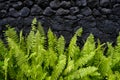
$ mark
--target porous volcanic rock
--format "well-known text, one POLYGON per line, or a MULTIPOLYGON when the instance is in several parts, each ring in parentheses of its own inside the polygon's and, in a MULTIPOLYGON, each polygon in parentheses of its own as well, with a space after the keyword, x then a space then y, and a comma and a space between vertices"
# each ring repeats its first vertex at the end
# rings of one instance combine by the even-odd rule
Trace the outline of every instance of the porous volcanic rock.
POLYGON ((65 38, 68 44, 71 38, 74 34, 77 29, 82 27, 83 29, 83 33, 80 39, 79 37, 77 43, 83 45, 84 40, 85 40, 90 33, 91 33, 95 36, 95 40, 97 40, 98 37, 101 41, 101 42, 105 42, 109 41, 111 42, 115 42, 116 38, 117 37, 120 30, 120 0, 0 0, 0 38, 3 38, 3 32, 6 28, 6 25, 9 24, 14 27, 18 32, 22 29, 23 29, 23 31, 24 35, 28 34, 31 28, 31 23, 34 18, 38 18, 36 19, 41 22, 41 23, 44 28, 44 29, 46 33, 49 28, 50 27, 57 36, 63 35, 65 38))

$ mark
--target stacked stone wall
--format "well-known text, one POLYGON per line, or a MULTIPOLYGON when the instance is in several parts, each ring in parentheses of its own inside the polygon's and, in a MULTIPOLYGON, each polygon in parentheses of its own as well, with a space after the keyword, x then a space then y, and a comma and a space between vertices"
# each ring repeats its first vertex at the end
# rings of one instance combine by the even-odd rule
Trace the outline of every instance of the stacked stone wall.
POLYGON ((117 36, 119 31, 120 31, 120 0, 0 0, 0 38, 3 38, 2 32, 6 29, 5 26, 6 24, 10 24, 11 26, 15 27, 15 29, 19 31, 22 29, 24 30, 24 33, 28 33, 30 29, 30 25, 33 18, 36 17, 38 21, 40 21, 42 24, 45 30, 47 31, 49 27, 53 30, 56 35, 63 35, 68 43, 70 39, 73 35, 76 30, 81 27, 83 28, 83 33, 82 38, 79 38, 79 40, 85 40, 89 33, 93 33, 95 37, 95 38, 99 38, 101 41, 102 42, 110 41, 111 42, 115 42, 117 36))

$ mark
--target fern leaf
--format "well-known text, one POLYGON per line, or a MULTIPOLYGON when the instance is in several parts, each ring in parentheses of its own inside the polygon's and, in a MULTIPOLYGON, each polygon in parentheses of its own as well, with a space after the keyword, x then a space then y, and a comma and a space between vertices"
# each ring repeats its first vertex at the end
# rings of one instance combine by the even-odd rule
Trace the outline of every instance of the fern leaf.
POLYGON ((25 63, 26 59, 27 55, 26 57, 24 53, 20 48, 20 47, 17 43, 13 42, 15 41, 10 38, 8 38, 8 42, 10 49, 11 50, 15 52, 9 55, 11 55, 15 56, 18 63, 18 65, 21 65, 24 61, 25 63))
POLYGON ((78 47, 76 43, 77 39, 76 35, 75 37, 74 35, 70 42, 68 49, 68 53, 71 58, 76 59, 75 57, 77 57, 80 53, 79 47, 78 47))
POLYGON ((45 36, 45 33, 43 28, 40 22, 38 22, 38 24, 37 28, 39 32, 41 35, 42 36, 46 37, 45 36))
POLYGON ((54 69, 51 76, 51 80, 57 80, 65 67, 66 63, 66 56, 64 55, 60 55, 59 58, 58 63, 54 69))
POLYGON ((18 36, 14 28, 10 28, 9 24, 8 26, 7 24, 8 29, 9 30, 5 31, 5 35, 7 38, 11 38, 12 39, 16 42, 20 41, 18 40, 18 36))
POLYGON ((74 60, 70 60, 70 62, 69 60, 66 68, 64 71, 64 75, 66 75, 70 73, 70 72, 74 70, 74 65, 75 67, 74 62, 74 60))
POLYGON ((76 70, 78 67, 81 67, 86 64, 87 64, 88 61, 92 60, 95 54, 95 52, 91 52, 88 54, 84 55, 78 59, 75 63, 76 70))
POLYGON ((6 55, 6 54, 8 51, 4 44, 2 40, 0 40, 0 60, 3 60, 6 55))
POLYGON ((107 58, 103 56, 103 57, 98 68, 99 68, 99 72, 101 73, 101 77, 102 75, 103 77, 111 75, 112 73, 111 66, 110 68, 111 63, 111 59, 109 58, 107 58))
POLYGON ((81 79, 79 80, 83 79, 85 79, 83 78, 94 73, 99 69, 95 67, 90 67, 90 66, 86 68, 80 68, 79 70, 75 71, 69 75, 65 78, 67 80, 68 78, 72 80, 81 79))
POLYGON ((95 46, 94 37, 92 34, 90 34, 85 43, 81 52, 83 54, 89 54, 90 52, 95 50, 95 46))
POLYGON ((50 28, 48 31, 47 37, 48 35, 48 48, 50 49, 54 49, 56 45, 57 41, 56 37, 51 30, 50 28))
POLYGON ((62 36, 58 39, 57 44, 57 50, 59 54, 63 54, 64 53, 65 45, 65 40, 63 36, 62 36))
POLYGON ((75 36, 79 36, 80 37, 83 31, 81 27, 80 29, 79 29, 75 32, 75 36))
POLYGON ((9 58, 5 58, 4 63, 5 76, 5 80, 7 80, 8 67, 8 64, 9 58))

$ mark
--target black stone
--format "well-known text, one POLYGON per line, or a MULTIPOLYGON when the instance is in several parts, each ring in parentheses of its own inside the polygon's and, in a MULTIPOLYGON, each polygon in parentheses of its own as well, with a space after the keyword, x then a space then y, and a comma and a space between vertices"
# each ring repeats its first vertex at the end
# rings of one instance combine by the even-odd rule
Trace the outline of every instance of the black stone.
POLYGON ((104 20, 100 22, 97 22, 97 28, 98 28, 103 32, 108 34, 112 34, 116 33, 116 28, 120 27, 119 26, 116 22, 113 22, 109 20, 104 20))
POLYGON ((38 5, 34 5, 31 9, 31 15, 35 16, 36 15, 37 16, 42 14, 43 12, 43 11, 38 5))
POLYGON ((97 0, 87 0, 87 3, 90 8, 94 8, 99 6, 99 1, 97 0))
POLYGON ((29 16, 30 12, 30 9, 26 7, 22 8, 19 12, 19 14, 21 17, 25 17, 29 16))
POLYGON ((93 9, 93 15, 96 16, 101 16, 102 15, 99 10, 95 9, 93 9))
POLYGON ((76 5, 79 6, 86 6, 87 5, 87 1, 85 0, 76 0, 76 5))
POLYGON ((80 20, 84 18, 84 16, 80 14, 77 15, 78 20, 80 20))
POLYGON ((0 18, 4 18, 6 16, 7 12, 6 10, 1 10, 0 13, 0 18))
POLYGON ((24 4, 20 1, 17 2, 12 5, 12 7, 18 10, 22 9, 23 5, 24 4))
POLYGON ((61 15, 66 15, 71 11, 61 8, 59 8, 56 13, 56 15, 63 16, 61 15))
POLYGON ((0 11, 2 8, 3 10, 6 4, 4 3, 0 3, 0 11))
POLYGON ((63 1, 60 3, 60 7, 65 8, 70 8, 71 6, 71 2, 69 1, 63 1))
POLYGON ((81 12, 83 15, 88 16, 92 14, 92 10, 88 7, 86 7, 82 9, 81 12))
POLYGON ((69 16, 64 16, 65 19, 72 20, 76 20, 78 18, 76 16, 68 15, 69 16))
POLYGON ((33 1, 31 0, 26 0, 22 3, 24 3, 24 5, 30 8, 33 4, 33 1))
POLYGON ((33 17, 28 17, 23 20, 24 22, 24 26, 27 26, 25 27, 30 26, 31 26, 32 20, 35 18, 33 17))
POLYGON ((70 10, 70 14, 75 14, 79 12, 79 8, 77 7, 71 7, 70 10))
POLYGON ((4 2, 6 0, 0 0, 0 2, 4 2))
POLYGON ((55 0, 50 2, 50 7, 53 9, 58 9, 60 6, 60 4, 59 0, 55 0))
POLYGON ((34 0, 36 1, 36 5, 37 4, 42 8, 44 9, 45 8, 49 5, 50 0, 34 0))
POLYGON ((120 4, 116 4, 116 6, 115 4, 112 10, 113 14, 119 16, 120 16, 120 4))
POLYGON ((111 14, 112 10, 111 9, 103 8, 101 10, 102 15, 103 14, 111 14))
POLYGON ((50 16, 56 13, 55 12, 54 10, 53 10, 49 7, 48 7, 44 10, 43 15, 50 16))
POLYGON ((8 14, 10 17, 14 17, 15 18, 19 17, 19 15, 18 10, 17 12, 14 8, 10 8, 8 14))
POLYGON ((110 6, 110 0, 100 0, 100 5, 104 7, 106 7, 110 6))

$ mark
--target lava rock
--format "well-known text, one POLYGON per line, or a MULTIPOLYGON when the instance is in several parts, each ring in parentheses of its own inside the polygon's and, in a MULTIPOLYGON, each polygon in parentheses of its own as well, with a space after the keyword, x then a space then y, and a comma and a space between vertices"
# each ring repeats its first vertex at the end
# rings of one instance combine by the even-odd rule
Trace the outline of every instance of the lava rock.
POLYGON ((12 7, 18 10, 22 9, 23 7, 23 3, 20 1, 17 2, 12 5, 12 7))
POLYGON ((53 9, 58 9, 60 6, 60 2, 57 0, 52 1, 50 3, 50 7, 53 9))
POLYGON ((19 17, 19 13, 13 8, 10 8, 8 14, 10 17, 14 17, 15 18, 19 17))
POLYGON ((60 7, 65 8, 70 8, 71 6, 71 2, 69 1, 63 1, 60 3, 60 7))
POLYGON ((19 14, 21 17, 25 17, 29 16, 30 12, 30 9, 26 7, 22 8, 19 12, 19 14))
POLYGON ((87 1, 85 0, 76 0, 76 5, 79 6, 86 6, 87 5, 87 1))
POLYGON ((16 22, 14 21, 16 21, 15 18, 9 17, 8 18, 4 18, 3 21, 5 25, 9 24, 11 26, 15 27, 16 22))
POLYGON ((98 6, 99 6, 99 1, 97 0, 87 0, 87 3, 90 8, 94 8, 98 6))
POLYGON ((110 0, 100 0, 100 5, 104 7, 106 7, 110 5, 110 0))
POLYGON ((30 8, 33 4, 33 1, 31 0, 26 0, 22 3, 24 3, 24 5, 30 8))
POLYGON ((97 22, 97 28, 101 30, 103 32, 108 34, 112 34, 116 33, 116 28, 120 26, 115 22, 113 22, 109 20, 104 20, 100 22, 97 22))
POLYGON ((76 20, 78 18, 76 16, 68 15, 69 16, 64 16, 65 19, 72 20, 76 20))
POLYGON ((8 0, 11 2, 17 2, 19 0, 8 0))
POLYGON ((49 5, 50 0, 35 0, 38 5, 42 8, 44 9, 45 8, 49 5))
POLYGON ((34 5, 31 9, 31 15, 33 16, 37 16, 42 14, 43 12, 43 11, 38 5, 34 5))
POLYGON ((84 30, 85 28, 85 31, 88 29, 96 27, 97 25, 96 21, 85 20, 81 20, 78 22, 78 26, 82 26, 83 28, 84 30))
POLYGON ((51 15, 55 14, 55 11, 50 8, 52 7, 48 7, 44 10, 43 14, 47 16, 51 16, 51 15))
POLYGON ((116 4, 116 6, 115 4, 112 10, 113 14, 119 16, 120 16, 120 4, 116 4))
POLYGON ((24 26, 26 26, 26 27, 31 25, 32 21, 34 18, 35 17, 30 17, 32 16, 25 18, 24 18, 23 22, 24 20, 24 26))
POLYGON ((101 14, 99 10, 95 9, 93 9, 93 15, 96 16, 101 16, 101 14))
POLYGON ((77 7, 71 7, 70 9, 70 13, 73 14, 75 14, 79 12, 79 8, 77 7))
POLYGON ((83 15, 88 16, 92 14, 92 10, 88 7, 86 7, 82 9, 81 12, 83 15))
POLYGON ((111 9, 103 8, 101 10, 102 15, 103 14, 111 14, 111 9))
POLYGON ((0 2, 4 2, 6 0, 0 0, 0 2))
POLYGON ((0 11, 2 8, 3 10, 6 4, 4 3, 0 3, 0 11))
POLYGON ((68 45, 72 37, 72 33, 67 31, 59 31, 59 35, 60 34, 64 36, 66 41, 66 45, 68 45))
POLYGON ((108 15, 108 19, 114 22, 117 22, 119 19, 120 18, 116 15, 108 15))
POLYGON ((4 18, 6 16, 7 12, 6 10, 1 10, 0 13, 0 18, 4 18))
POLYGON ((56 15, 63 16, 61 15, 66 15, 71 11, 61 8, 59 8, 56 13, 56 15))
POLYGON ((80 20, 84 18, 84 16, 80 14, 77 15, 78 20, 80 20))

